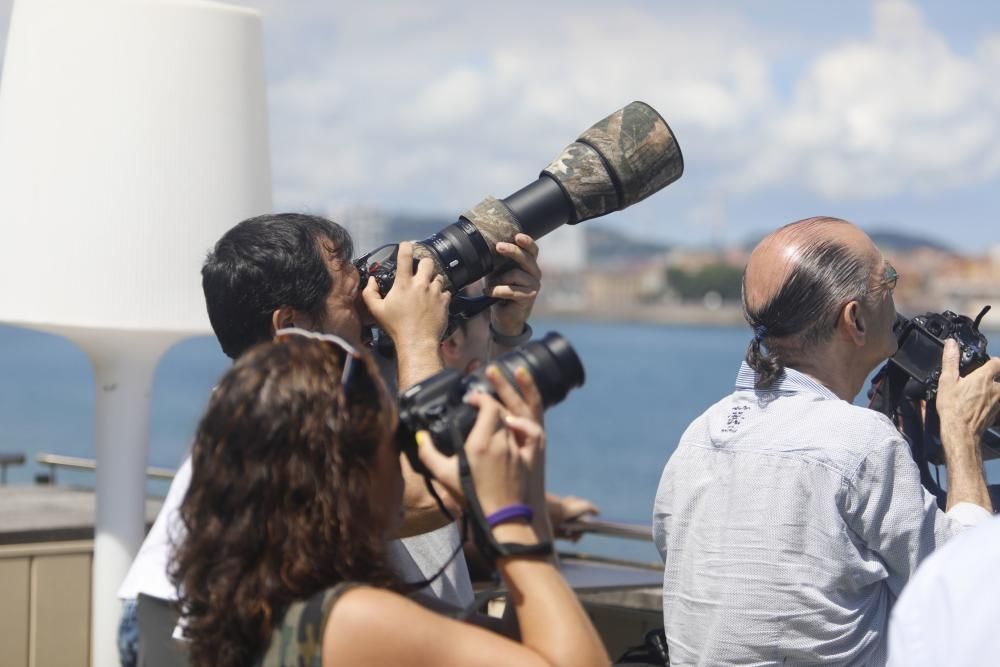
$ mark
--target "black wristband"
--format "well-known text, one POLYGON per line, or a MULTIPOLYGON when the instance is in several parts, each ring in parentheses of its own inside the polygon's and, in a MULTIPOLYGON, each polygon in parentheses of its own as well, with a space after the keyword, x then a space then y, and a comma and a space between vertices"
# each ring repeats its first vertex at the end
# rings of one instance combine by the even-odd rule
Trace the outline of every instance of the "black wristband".
POLYGON ((495 329, 491 321, 489 327, 492 339, 495 343, 509 347, 515 347, 523 344, 530 340, 533 332, 531 327, 526 321, 524 324, 524 330, 520 334, 513 336, 506 335, 499 332, 495 329))
POLYGON ((549 557, 554 555, 554 548, 552 542, 540 542, 535 544, 501 543, 497 543, 497 552, 494 556, 494 559, 500 557, 549 557))

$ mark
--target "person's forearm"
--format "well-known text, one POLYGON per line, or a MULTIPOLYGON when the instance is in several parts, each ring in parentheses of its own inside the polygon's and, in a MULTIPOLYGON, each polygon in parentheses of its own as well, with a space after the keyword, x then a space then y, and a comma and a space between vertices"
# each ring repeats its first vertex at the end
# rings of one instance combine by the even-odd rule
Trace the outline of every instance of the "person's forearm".
POLYGON ((983 465, 978 436, 966 427, 941 424, 941 434, 947 472, 947 510, 962 502, 976 504, 992 512, 993 508, 983 473, 983 465))
MULTIPOLYGON (((606 667, 610 662, 601 640, 575 595, 550 560, 534 557, 505 557, 498 560, 498 567, 509 589, 508 602, 515 607, 523 644, 536 651, 553 665, 580 667, 595 665, 606 667)), ((522 523, 512 523, 499 526, 493 530, 497 541, 527 544, 538 542, 538 537, 532 527, 522 523)))
POLYGON ((398 385, 401 392, 413 385, 426 379, 443 369, 443 364, 440 354, 440 344, 436 341, 396 345, 398 385))

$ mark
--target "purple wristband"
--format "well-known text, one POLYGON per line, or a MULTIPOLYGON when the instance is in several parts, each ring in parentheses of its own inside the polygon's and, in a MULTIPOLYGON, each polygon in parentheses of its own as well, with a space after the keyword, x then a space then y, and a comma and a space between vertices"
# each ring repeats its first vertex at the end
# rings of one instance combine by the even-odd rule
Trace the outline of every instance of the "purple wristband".
POLYGON ((502 508, 487 516, 487 522, 491 528, 514 519, 523 518, 529 522, 533 521, 534 513, 531 507, 525 504, 513 504, 502 508))

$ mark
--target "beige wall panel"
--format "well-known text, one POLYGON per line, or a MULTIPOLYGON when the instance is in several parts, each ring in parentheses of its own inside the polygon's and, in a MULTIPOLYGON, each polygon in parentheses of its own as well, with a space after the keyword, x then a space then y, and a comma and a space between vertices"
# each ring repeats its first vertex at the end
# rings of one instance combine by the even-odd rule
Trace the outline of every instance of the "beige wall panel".
POLYGON ((87 667, 89 662, 91 557, 87 555, 53 555, 36 557, 32 563, 31 580, 31 644, 30 667, 87 667))
POLYGON ((6 667, 28 667, 29 625, 29 581, 30 561, 27 557, 20 558, 0 558, 0 611, 0 636, 3 640, 0 644, 0 663, 6 667))

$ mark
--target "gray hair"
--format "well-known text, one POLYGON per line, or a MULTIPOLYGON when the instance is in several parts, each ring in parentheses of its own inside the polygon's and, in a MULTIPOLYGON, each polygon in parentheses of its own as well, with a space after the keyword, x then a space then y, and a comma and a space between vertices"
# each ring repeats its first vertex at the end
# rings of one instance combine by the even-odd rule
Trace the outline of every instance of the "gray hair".
MULTIPOLYGON (((797 260, 779 290, 766 301, 755 308, 749 308, 746 295, 746 271, 743 277, 743 297, 744 317, 756 333, 746 352, 746 362, 757 374, 756 388, 763 389, 771 387, 784 371, 786 353, 789 348, 805 351, 831 339, 842 306, 852 300, 862 300, 868 297, 871 268, 865 258, 843 244, 827 239, 806 240, 800 247, 797 260), (762 348, 762 342, 767 348, 766 353, 762 348)), ((791 224, 796 225, 820 222, 845 222, 830 218, 813 218, 791 224)))

